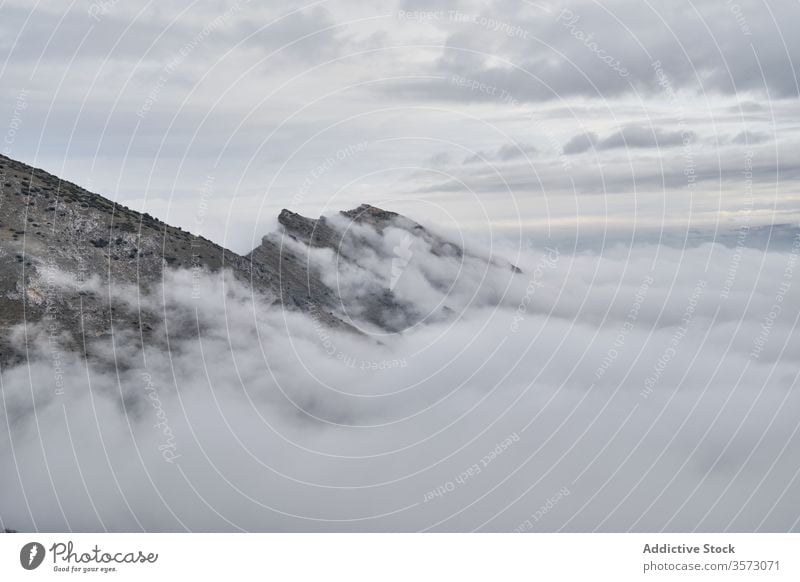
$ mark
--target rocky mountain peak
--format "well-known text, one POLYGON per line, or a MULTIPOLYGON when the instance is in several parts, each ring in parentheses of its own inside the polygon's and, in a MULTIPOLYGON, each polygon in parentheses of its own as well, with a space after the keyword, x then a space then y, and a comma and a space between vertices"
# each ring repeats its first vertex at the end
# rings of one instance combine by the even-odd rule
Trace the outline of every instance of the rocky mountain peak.
POLYGON ((342 215, 357 222, 365 222, 374 225, 385 224, 393 221, 401 215, 395 212, 389 211, 367 204, 360 204, 357 208, 350 210, 341 212, 342 215))

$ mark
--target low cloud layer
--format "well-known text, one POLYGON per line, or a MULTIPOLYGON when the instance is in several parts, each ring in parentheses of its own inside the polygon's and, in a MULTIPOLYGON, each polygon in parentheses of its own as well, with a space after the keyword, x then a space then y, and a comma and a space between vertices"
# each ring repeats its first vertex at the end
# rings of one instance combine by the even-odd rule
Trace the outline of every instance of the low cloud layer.
MULTIPOLYGON (((28 329, 32 363, 2 371, 3 414, 0 418, 0 516, 4 527, 22 530, 137 531, 229 530, 296 531, 498 530, 509 531, 798 530, 796 506, 800 452, 797 432, 798 294, 800 239, 782 253, 706 244, 689 250, 647 245, 576 254, 552 247, 526 250, 518 262, 524 271, 490 303, 479 299, 456 302, 456 314, 387 336, 333 333, 310 316, 284 311, 226 277, 175 271, 144 300, 144 308, 164 311, 164 342, 141 351, 130 348, 123 332, 97 349, 91 362, 57 351, 28 329)), ((409 258, 395 289, 409 299, 425 302, 414 274, 437 263, 419 251, 409 258)), ((468 272, 462 284, 487 297, 468 272)))

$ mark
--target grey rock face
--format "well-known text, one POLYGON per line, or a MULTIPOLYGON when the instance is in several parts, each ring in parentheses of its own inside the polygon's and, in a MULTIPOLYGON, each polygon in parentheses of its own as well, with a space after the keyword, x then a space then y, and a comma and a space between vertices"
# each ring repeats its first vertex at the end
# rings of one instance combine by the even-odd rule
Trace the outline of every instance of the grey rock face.
MULTIPOLYGON (((205 239, 171 226, 148 215, 131 210, 40 170, 0 155, 0 332, 0 362, 16 362, 26 355, 13 345, 9 329, 21 323, 45 324, 49 335, 58 338, 64 348, 83 349, 85 339, 107 338, 114 332, 135 331, 131 338, 146 342, 160 340, 155 336, 160 314, 134 308, 115 299, 116 290, 127 288, 144 291, 161 280, 166 269, 193 269, 221 275, 223 269, 229 270, 266 301, 273 301, 282 294, 280 272, 271 261, 254 262, 205 239), (65 272, 71 281, 62 281, 65 272)), ((328 325, 348 327, 321 308, 321 316, 328 325)), ((317 290, 313 287, 305 302, 293 301, 290 306, 305 310, 317 290)), ((284 278, 284 286, 295 278, 284 278)))

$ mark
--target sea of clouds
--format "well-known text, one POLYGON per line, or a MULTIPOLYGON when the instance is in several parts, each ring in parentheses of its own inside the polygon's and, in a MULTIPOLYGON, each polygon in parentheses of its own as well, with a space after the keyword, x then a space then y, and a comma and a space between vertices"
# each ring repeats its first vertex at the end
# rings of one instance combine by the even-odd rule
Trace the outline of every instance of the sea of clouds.
POLYGON ((397 259, 388 262, 382 253, 361 254, 359 266, 339 265, 321 249, 309 258, 351 308, 344 315, 365 334, 330 330, 311 314, 296 313, 258 296, 228 274, 168 271, 162 285, 143 295, 129 288, 114 291, 130 304, 161 315, 160 340, 140 350, 125 329, 95 348, 89 362, 73 352, 55 355, 45 342, 29 344, 30 362, 3 371, 0 377, 0 526, 23 531, 457 531, 798 530, 795 501, 800 492, 800 437, 797 433, 800 293, 800 237, 778 252, 704 244, 686 250, 653 244, 619 245, 596 252, 578 252, 556 246, 494 249, 523 270, 522 274, 475 259, 433 255, 422 240, 406 241, 390 228, 380 248, 397 259), (359 289, 390 286, 398 298, 417 306, 426 318, 399 333, 384 334, 358 320, 359 289))

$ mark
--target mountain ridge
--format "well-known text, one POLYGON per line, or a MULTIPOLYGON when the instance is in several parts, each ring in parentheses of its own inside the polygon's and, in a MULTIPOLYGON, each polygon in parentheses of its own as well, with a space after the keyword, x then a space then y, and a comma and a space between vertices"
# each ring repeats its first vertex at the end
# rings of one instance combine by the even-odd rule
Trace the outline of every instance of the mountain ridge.
POLYGON ((279 231, 266 234, 257 247, 244 256, 144 213, 137 212, 39 169, 0 155, 0 331, 0 364, 23 360, 27 353, 28 331, 24 331, 23 343, 11 332, 21 324, 46 325, 49 338, 56 336, 62 348, 87 351, 87 340, 110 339, 116 330, 131 331, 138 348, 165 340, 159 314, 143 308, 142 297, 170 271, 184 269, 216 275, 229 271, 264 302, 310 314, 330 328, 357 333, 381 332, 398 333, 427 319, 452 316, 453 311, 444 300, 433 309, 421 308, 412 301, 397 296, 396 279, 410 261, 412 243, 424 249, 420 256, 454 262, 451 275, 423 272, 422 281, 445 296, 458 277, 457 261, 477 260, 518 273, 519 268, 476 256, 398 213, 365 204, 338 214, 311 219, 285 208, 278 216, 279 231), (337 269, 345 269, 348 275, 362 278, 348 290, 341 290, 337 269), (126 302, 116 298, 120 289, 133 296, 126 302), (335 269, 328 268, 332 256, 335 269))
MULTIPOLYGON (((103 286, 131 285, 142 288, 158 283, 166 269, 191 269, 219 273, 227 269, 256 293, 266 296, 281 296, 280 277, 264 267, 203 237, 170 225, 145 213, 137 212, 47 172, 0 155, 0 328, 4 332, 0 341, 0 362, 19 361, 23 355, 12 345, 10 329, 22 323, 39 323, 48 318, 60 337, 65 332, 64 348, 81 349, 80 337, 104 337, 113 333, 115 312, 119 312, 118 322, 137 327, 143 344, 150 340, 159 320, 146 313, 131 313, 113 299, 110 290, 106 301, 80 287, 96 276, 103 286), (55 271, 72 274, 76 278, 74 293, 66 292, 54 283, 55 271)), ((320 308, 317 313, 327 325, 344 329, 351 328, 326 309, 320 308)), ((294 299, 289 306, 301 308, 308 302, 294 299)))

